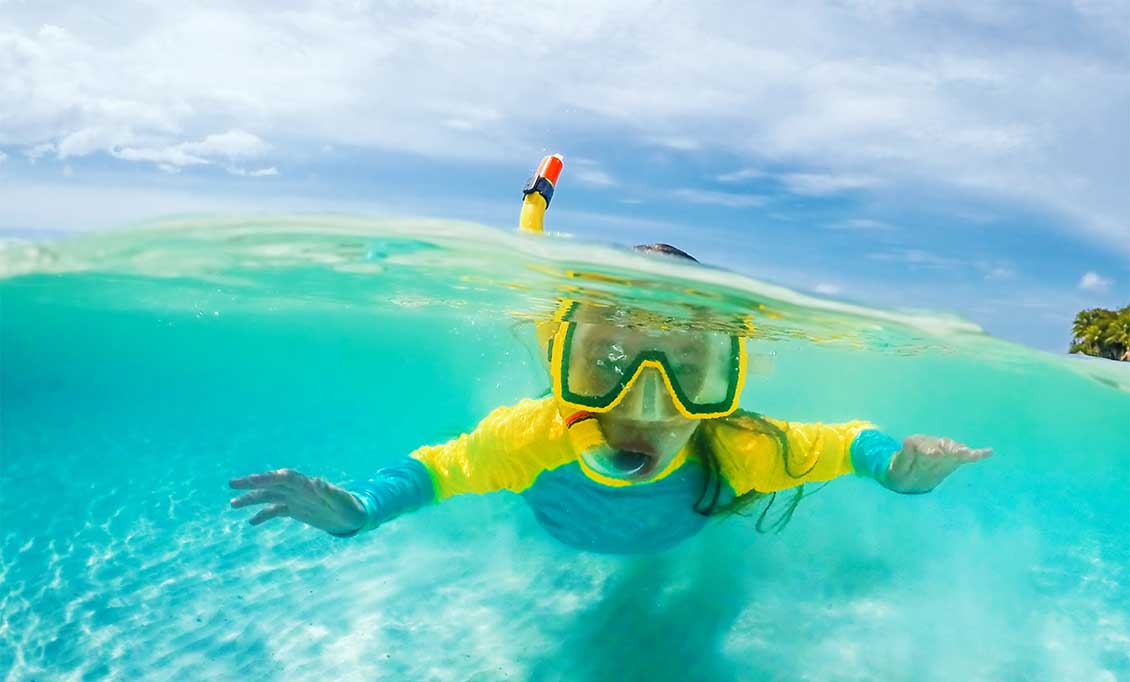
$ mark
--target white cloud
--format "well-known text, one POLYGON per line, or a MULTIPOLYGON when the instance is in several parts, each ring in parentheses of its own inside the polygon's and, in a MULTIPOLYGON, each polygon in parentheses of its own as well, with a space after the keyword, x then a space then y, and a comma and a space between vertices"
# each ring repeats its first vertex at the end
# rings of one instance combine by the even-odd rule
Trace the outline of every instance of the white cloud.
POLYGON ((753 168, 746 168, 734 172, 722 174, 716 177, 717 181, 724 183, 736 183, 765 177, 766 173, 760 170, 753 168))
POLYGON ((831 296, 838 295, 841 291, 841 287, 837 285, 829 283, 817 283, 812 289, 812 291, 818 294, 831 296))
POLYGON ((781 176, 782 183, 791 193, 813 196, 829 195, 853 190, 866 189, 873 189, 881 186, 883 182, 875 177, 859 175, 839 175, 808 173, 794 173, 781 176))
POLYGON ((837 230, 878 231, 893 231, 898 228, 888 223, 871 219, 860 218, 858 219, 850 219, 835 223, 830 224, 825 226, 826 229, 837 230))
POLYGON ((879 261, 897 263, 907 266, 911 270, 925 270, 973 273, 979 274, 986 280, 995 281, 1016 279, 1017 275, 1015 267, 1009 262, 982 258, 974 259, 958 258, 940 255, 920 249, 904 248, 890 250, 869 254, 868 258, 879 261))
POLYGON ((1109 291, 1113 281, 1094 272, 1089 271, 1083 275, 1077 285, 1079 289, 1092 292, 1103 293, 1109 291))
MULTIPOLYGON (((1126 2, 1039 3, 1019 12, 997 2, 966 4, 930 0, 829 4, 816 11, 806 4, 772 3, 734 7, 672 6, 658 12, 643 0, 610 4, 591 1, 554 15, 518 11, 510 4, 399 5, 297 2, 265 17, 260 5, 124 2, 92 14, 81 4, 6 3, 0 25, 0 112, 0 144, 26 149, 32 159, 56 148, 62 158, 106 150, 137 150, 144 157, 227 129, 250 129, 265 139, 453 157, 524 163, 564 131, 691 152, 724 151, 738 167, 762 164, 811 169, 788 186, 808 195, 862 189, 897 192, 907 185, 984 194, 1065 216, 1065 229, 1119 249, 1128 245, 1125 188, 1130 182, 1127 99, 1108 95, 1130 89, 1126 60, 1126 2), (569 54, 568 69, 553 69, 560 54, 569 54), (552 87, 530 73, 553 73, 552 87)), ((232 158, 210 145, 180 148, 181 160, 232 158)), ((237 139, 212 141, 237 154, 237 139)))
POLYGON ((198 141, 165 146, 147 147, 116 147, 109 149, 112 156, 123 160, 152 162, 162 166, 178 167, 209 164, 218 159, 230 161, 260 157, 271 148, 262 140, 256 136, 241 130, 232 130, 224 133, 209 135, 198 141))
POLYGON ((577 181, 590 186, 605 188, 614 186, 618 183, 613 177, 604 171, 592 168, 581 167, 570 174, 577 181))
MULTIPOLYGON (((370 198, 359 201, 307 196, 299 192, 278 193, 229 191, 193 192, 142 185, 99 185, 94 181, 82 183, 60 181, 49 183, 17 181, 0 183, 0 228, 95 229, 114 227, 151 219, 155 216, 175 214, 226 213, 344 212, 377 215, 404 214, 370 198)), ((254 182, 255 187, 267 187, 254 182)))
POLYGON ((181 145, 161 148, 121 148, 113 149, 109 152, 117 158, 129 161, 146 161, 164 165, 179 167, 183 166, 208 164, 209 160, 187 153, 181 145))
POLYGON ((662 147, 676 151, 691 152, 702 149, 702 143, 695 139, 683 136, 672 135, 651 139, 652 143, 662 147))
POLYGON ((765 199, 760 196, 732 193, 702 190, 687 188, 679 188, 672 193, 675 197, 688 202, 697 204, 716 205, 732 208, 741 208, 761 206, 765 203, 765 199))
POLYGON ((276 167, 267 167, 250 171, 240 167, 231 166, 226 169, 229 174, 241 176, 256 177, 277 176, 279 173, 276 167))
POLYGON ((26 149, 24 152, 25 157, 33 164, 41 158, 55 150, 55 145, 51 143, 43 143, 41 144, 33 145, 26 149))
POLYGON ((0 165, 1 165, 7 160, 8 156, 2 151, 0 151, 0 165))
POLYGON ((942 256, 919 249, 896 249, 869 254, 868 258, 879 261, 901 263, 915 269, 919 268, 932 269, 949 269, 964 266, 965 262, 959 259, 942 256))
POLYGON ((179 145, 185 152, 205 157, 220 157, 230 159, 256 158, 266 153, 270 147, 265 142, 255 135, 242 130, 230 130, 224 133, 208 135, 202 141, 186 143, 179 145))
POLYGON ((1009 263, 994 261, 977 261, 974 266, 984 275, 985 280, 995 281, 1010 280, 1016 279, 1017 274, 1015 268, 1009 263))
POLYGON ((94 152, 113 148, 120 145, 128 144, 135 138, 131 131, 123 129, 96 127, 86 127, 65 135, 50 151, 54 151, 58 159, 63 159, 84 156, 94 152))

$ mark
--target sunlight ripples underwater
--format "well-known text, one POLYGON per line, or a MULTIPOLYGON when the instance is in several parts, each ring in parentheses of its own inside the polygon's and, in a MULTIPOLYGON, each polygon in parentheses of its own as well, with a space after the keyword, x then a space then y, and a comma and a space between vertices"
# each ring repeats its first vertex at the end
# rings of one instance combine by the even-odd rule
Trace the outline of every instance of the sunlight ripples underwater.
POLYGON ((1130 376, 1122 366, 1047 355, 989 338, 962 320, 817 300, 723 271, 685 266, 568 240, 523 238, 462 223, 285 217, 191 220, 46 244, 7 242, 0 253, 2 416, 0 664, 8 679, 348 680, 877 679, 953 680, 1126 679, 1130 676, 1127 568, 1130 562, 1130 376), (543 393, 548 386, 529 321, 546 315, 563 296, 624 300, 676 314, 690 301, 726 317, 753 310, 759 333, 748 343, 754 366, 742 406, 779 418, 829 422, 866 417, 891 434, 931 433, 997 449, 993 460, 961 470, 929 496, 898 496, 860 478, 839 479, 803 501, 784 533, 759 535, 747 518, 728 519, 663 555, 614 557, 581 553, 550 540, 517 495, 461 497, 403 518, 362 537, 342 541, 286 521, 252 529, 227 506, 231 476, 284 466, 339 482, 365 477, 422 444, 441 442, 469 429, 493 407, 543 393))

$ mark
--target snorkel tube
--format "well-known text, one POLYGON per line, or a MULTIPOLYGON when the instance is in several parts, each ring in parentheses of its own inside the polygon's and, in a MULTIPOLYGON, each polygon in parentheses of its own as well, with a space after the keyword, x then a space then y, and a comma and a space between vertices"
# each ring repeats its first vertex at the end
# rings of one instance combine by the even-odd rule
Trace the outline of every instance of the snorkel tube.
POLYGON ((519 229, 524 232, 544 234, 544 215, 547 210, 553 195, 555 186, 563 169, 563 157, 559 154, 555 154, 544 157, 534 174, 527 182, 523 190, 524 199, 519 221, 519 229))
MULTIPOLYGON (((612 461, 615 451, 608 445, 595 414, 591 412, 572 410, 558 400, 558 409, 566 427, 567 434, 574 451, 578 454, 580 463, 589 475, 610 485, 628 485, 630 481, 615 476, 620 468, 604 465, 612 461)), ((543 158, 536 171, 523 188, 523 203, 519 220, 519 230, 525 233, 544 234, 544 219, 564 164, 561 154, 553 154, 543 158)), ((559 320, 538 322, 537 334, 544 356, 548 361, 550 340, 559 324, 559 320)), ((635 473, 634 471, 624 471, 621 475, 635 473)))

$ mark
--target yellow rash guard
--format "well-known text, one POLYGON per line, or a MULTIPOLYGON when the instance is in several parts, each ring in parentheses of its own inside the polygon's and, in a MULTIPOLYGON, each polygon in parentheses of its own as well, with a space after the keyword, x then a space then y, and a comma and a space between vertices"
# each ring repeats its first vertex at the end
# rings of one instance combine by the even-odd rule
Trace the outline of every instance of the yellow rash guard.
MULTIPOLYGON (((523 495, 541 524, 560 541, 591 551, 617 553, 653 551, 670 547, 700 530, 708 518, 694 510, 708 476, 700 454, 686 446, 667 469, 651 481, 626 485, 623 481, 600 480, 600 476, 584 468, 573 451, 554 399, 548 396, 494 409, 473 431, 441 445, 420 447, 405 461, 381 470, 375 478, 351 489, 366 508, 370 519, 361 530, 368 530, 404 512, 458 495, 506 490, 523 495)), ((791 423, 767 418, 768 429, 737 415, 701 423, 726 485, 724 500, 753 490, 769 494, 809 482, 824 481, 857 471, 880 480, 899 443, 862 420, 836 425, 791 423), (782 438, 789 444, 784 453, 780 445, 782 438)))

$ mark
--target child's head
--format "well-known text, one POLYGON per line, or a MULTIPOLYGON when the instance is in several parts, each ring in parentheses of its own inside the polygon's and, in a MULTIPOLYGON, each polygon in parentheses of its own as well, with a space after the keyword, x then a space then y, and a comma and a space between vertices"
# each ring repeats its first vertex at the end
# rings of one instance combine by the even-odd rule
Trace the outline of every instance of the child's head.
POLYGON ((638 251, 672 256, 678 258, 687 259, 694 262, 699 262, 693 256, 678 248, 665 243, 654 243, 652 244, 643 244, 635 246, 634 249, 638 251))
MULTIPOLYGON (((576 409, 594 411, 611 452, 602 462, 587 462, 601 473, 619 478, 646 480, 662 473, 685 445, 703 419, 722 416, 735 410, 742 377, 743 360, 741 340, 727 333, 657 323, 654 318, 634 311, 576 305, 570 311, 567 331, 555 338, 556 388, 558 398, 576 409)), ((695 260, 685 252, 666 244, 640 245, 636 250, 695 260)))

